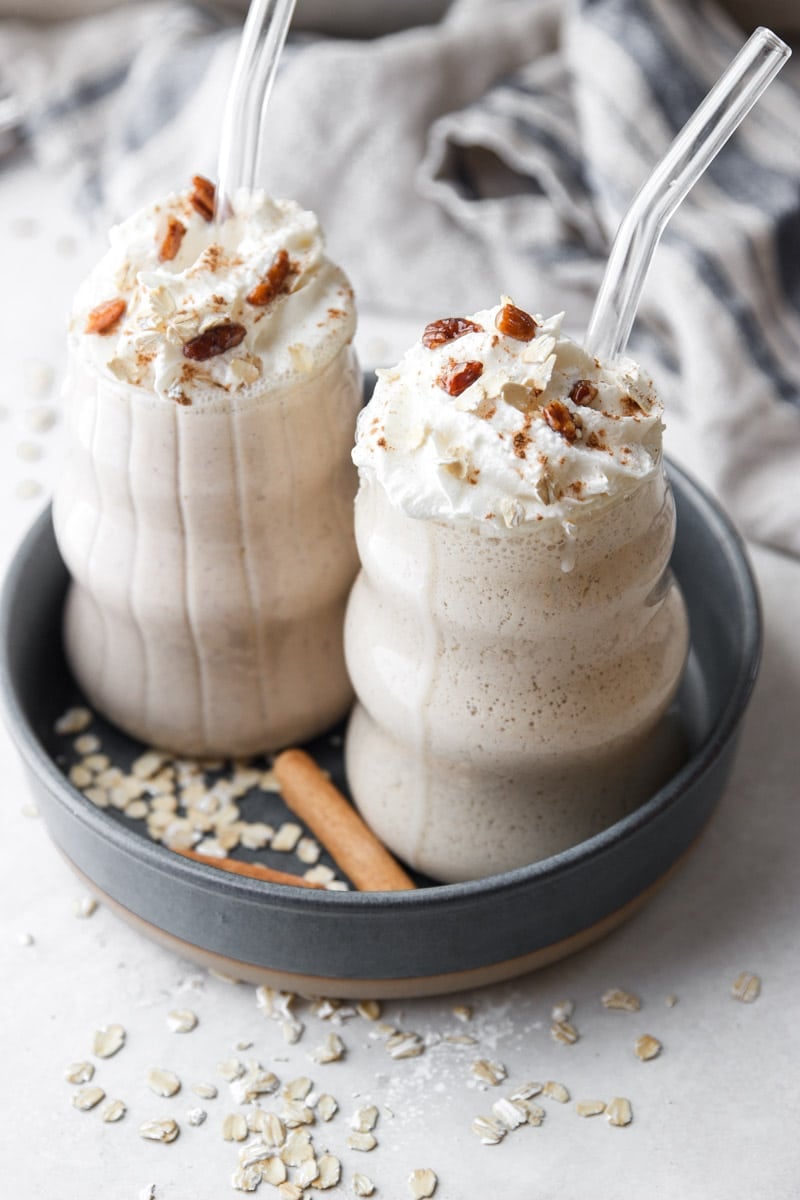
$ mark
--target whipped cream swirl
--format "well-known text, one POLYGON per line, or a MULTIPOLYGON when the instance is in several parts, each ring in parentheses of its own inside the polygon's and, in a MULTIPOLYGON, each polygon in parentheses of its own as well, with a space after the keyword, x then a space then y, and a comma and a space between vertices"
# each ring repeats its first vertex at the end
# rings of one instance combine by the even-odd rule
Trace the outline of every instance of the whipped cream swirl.
POLYGON ((355 313, 352 290, 344 273, 325 257, 322 236, 316 216, 291 201, 271 199, 262 191, 236 193, 231 214, 218 226, 195 210, 188 190, 142 209, 110 232, 110 248, 77 292, 70 324, 70 337, 82 360, 122 382, 152 391, 162 400, 184 404, 217 404, 228 396, 257 395, 323 369, 354 335, 355 313), (235 346, 195 362, 183 352, 188 341, 225 322, 244 326, 244 334, 235 346), (247 300, 265 279, 280 252, 288 254, 291 270, 283 286, 266 305, 247 300), (91 314, 99 305, 124 300, 124 315, 106 332, 87 332, 91 314), (172 220, 183 227, 176 254, 164 262, 162 248, 172 220))
POLYGON ((577 521, 588 506, 626 494, 654 472, 660 461, 664 412, 649 377, 629 358, 602 365, 561 332, 563 314, 532 320, 505 298, 499 305, 462 319, 434 323, 394 369, 380 371, 373 398, 360 415, 353 458, 363 479, 377 479, 395 508, 414 518, 474 523, 487 532, 506 531, 524 523, 544 520, 577 521), (457 335, 436 344, 454 329, 457 335))

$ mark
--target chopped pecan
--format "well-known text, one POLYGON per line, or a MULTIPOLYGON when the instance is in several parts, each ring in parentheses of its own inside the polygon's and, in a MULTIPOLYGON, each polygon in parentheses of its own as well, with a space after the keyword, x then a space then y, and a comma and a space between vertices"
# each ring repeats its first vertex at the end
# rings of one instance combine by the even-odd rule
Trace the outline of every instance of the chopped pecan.
POLYGON ((167 230, 160 246, 158 256, 160 261, 170 261, 174 259, 179 251, 186 229, 185 225, 179 220, 173 216, 169 216, 167 230))
POLYGON ((205 177, 196 174, 192 179, 193 191, 190 196, 190 202, 192 206, 206 221, 211 222, 214 216, 215 200, 215 185, 205 177))
POLYGON ((577 439, 578 430, 583 426, 577 414, 572 414, 563 402, 554 400, 542 409, 542 414, 549 427, 564 437, 567 442, 572 443, 577 439))
POLYGON ((429 323, 424 329, 421 340, 424 346, 432 349, 457 339, 470 332, 483 332, 483 327, 467 318, 452 317, 442 319, 429 323))
POLYGON ((271 264, 265 276, 252 290, 246 297, 248 303, 255 306, 266 306, 279 294, 285 289, 286 282, 296 269, 285 249, 280 249, 275 255, 271 264))
POLYGON ((569 397, 574 403, 584 406, 591 406, 598 394, 598 388, 588 380, 582 379, 578 379, 569 392, 569 397))
POLYGON ((436 378, 437 385, 450 395, 456 397, 462 393, 480 377, 483 371, 483 364, 478 361, 469 361, 465 362, 452 363, 450 367, 436 378))
POLYGON ((98 305, 89 312, 85 329, 86 333, 106 334, 112 331, 125 313, 127 306, 126 301, 121 298, 114 298, 98 305))
POLYGON ((498 312, 495 322, 496 327, 500 333, 518 340, 528 342, 536 335, 537 323, 531 315, 512 304, 508 303, 498 312))
POLYGON ((183 344, 183 357, 196 361, 204 361, 220 354, 240 344, 246 335, 246 329, 242 324, 229 321, 210 326, 201 333, 183 344))

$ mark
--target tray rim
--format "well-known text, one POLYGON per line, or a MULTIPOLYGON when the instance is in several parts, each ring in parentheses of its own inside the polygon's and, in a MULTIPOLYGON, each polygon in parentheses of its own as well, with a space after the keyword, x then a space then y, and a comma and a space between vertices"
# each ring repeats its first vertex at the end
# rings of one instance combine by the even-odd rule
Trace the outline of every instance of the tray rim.
POLYGON ((308 914, 364 913, 376 908, 398 912, 433 909, 526 889, 579 868, 617 844, 634 837, 641 826, 650 824, 710 768, 727 746, 750 699, 760 663, 763 635, 759 594, 744 542, 734 524, 712 496, 686 471, 665 458, 669 477, 677 478, 725 554, 739 594, 743 631, 735 680, 725 704, 708 736, 668 782, 634 811, 596 835, 547 858, 509 871, 459 883, 445 883, 406 892, 332 892, 288 887, 229 874, 181 856, 158 843, 123 826, 92 805, 69 781, 30 725, 12 683, 9 659, 10 621, 20 583, 32 551, 52 524, 49 504, 38 516, 17 548, 6 575, 0 600, 0 692, 7 725, 19 753, 40 784, 81 824, 86 825, 117 852, 148 862, 149 867, 207 891, 223 892, 249 902, 262 900, 267 907, 308 914))

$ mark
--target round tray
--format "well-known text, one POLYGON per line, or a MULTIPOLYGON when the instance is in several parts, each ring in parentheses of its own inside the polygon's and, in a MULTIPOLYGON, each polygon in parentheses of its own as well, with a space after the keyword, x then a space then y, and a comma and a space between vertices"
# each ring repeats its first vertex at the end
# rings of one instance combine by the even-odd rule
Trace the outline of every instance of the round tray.
MULTIPOLYGON (((548 963, 599 938, 632 914, 664 879, 700 834, 721 794, 729 772, 738 728, 755 680, 760 652, 760 613, 757 593, 740 539, 715 503, 674 465, 669 469, 678 511, 677 539, 672 563, 688 603, 692 649, 676 703, 690 746, 688 761, 660 791, 630 815, 598 835, 551 858, 509 872, 466 883, 439 885, 421 879, 417 891, 401 893, 328 892, 286 887, 232 875, 180 856, 148 838, 145 826, 112 809, 98 810, 67 779, 69 740, 54 733, 54 721, 69 706, 83 702, 66 666, 61 645, 61 613, 68 576, 56 547, 49 511, 38 519, 18 551, 7 578, 0 615, 0 668, 7 718, 53 840, 88 885, 120 915, 181 954, 240 978, 308 994, 381 997, 435 994, 508 978, 548 963)), ((98 718, 93 724, 114 762, 129 762, 143 747, 98 718)), ((340 735, 335 732, 308 747, 344 789, 340 735)), ((277 794, 268 800, 259 793, 259 819, 279 821, 287 815, 277 794)), ((286 856, 236 851, 236 855, 285 867, 286 856)))

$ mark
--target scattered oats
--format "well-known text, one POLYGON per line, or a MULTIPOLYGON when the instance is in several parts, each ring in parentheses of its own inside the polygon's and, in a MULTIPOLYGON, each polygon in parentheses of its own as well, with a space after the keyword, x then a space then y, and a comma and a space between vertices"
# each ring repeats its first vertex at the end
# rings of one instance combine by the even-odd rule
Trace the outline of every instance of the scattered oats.
POLYGON ((17 934, 17 941, 20 946, 27 947, 34 945, 35 940, 33 936, 30 932, 24 931, 17 934))
POLYGON ((250 1166, 256 1163, 263 1163, 270 1155, 270 1149, 261 1138, 243 1145, 239 1151, 239 1166, 244 1167, 250 1166))
POLYGON ((669 1008, 673 1008, 678 1002, 678 996, 672 992, 671 994, 667 995, 665 999, 665 1005, 669 1008))
POLYGON ((263 1162, 261 1168, 262 1177, 264 1181, 276 1187, 282 1184, 287 1178, 287 1167, 279 1156, 272 1156, 263 1162))
POLYGON ((331 868, 324 864, 318 864, 312 867, 304 873, 304 878, 311 882, 327 885, 335 879, 335 873, 331 868))
POLYGON ((472 1075, 481 1081, 491 1086, 496 1086, 507 1078, 507 1071, 504 1065, 495 1061, 486 1059, 477 1059, 471 1065, 470 1070, 472 1075))
POLYGON ((352 1178, 352 1186, 354 1194, 359 1197, 367 1197, 372 1196, 375 1190, 375 1184, 366 1176, 359 1173, 355 1173, 352 1178))
POLYGON ((360 1132, 369 1132, 373 1130, 378 1121, 379 1113, 377 1106, 373 1105, 369 1105, 357 1109, 350 1121, 351 1128, 360 1132))
POLYGON ((279 826, 272 839, 271 844, 271 849, 277 851, 284 851, 288 852, 293 851, 302 835, 303 831, 301 826, 292 822, 285 822, 279 826))
POLYGON ((600 1100, 582 1100, 575 1103, 576 1111, 579 1116, 584 1117, 591 1117, 603 1113, 606 1109, 605 1102, 600 1100))
POLYGON ((387 1051, 393 1059, 405 1059, 421 1055, 425 1049, 424 1043, 417 1033, 399 1031, 388 1038, 386 1045, 387 1051))
POLYGON ((510 1099, 502 1098, 493 1103, 492 1108, 493 1117, 509 1130, 515 1129, 527 1121, 528 1114, 523 1102, 516 1103, 510 1099))
POLYGON ((319 1169, 316 1159, 312 1156, 298 1167, 295 1173, 293 1182, 302 1190, 304 1190, 311 1185, 318 1175, 319 1169))
POLYGON ((80 1088, 72 1097, 72 1103, 74 1107, 82 1111, 87 1111, 93 1108, 105 1098, 105 1091, 100 1087, 94 1086, 80 1088))
POLYGON ((471 1006, 463 1005, 457 1005, 451 1010, 453 1015, 459 1020, 466 1023, 472 1019, 473 1011, 471 1006))
POLYGON ((181 1088, 180 1078, 172 1072, 161 1068, 150 1068, 147 1073, 146 1080, 149 1087, 157 1096, 168 1097, 175 1095, 181 1088))
POLYGON ((126 1035, 125 1029, 120 1024, 113 1024, 103 1027, 94 1034, 93 1043, 93 1052, 97 1057, 105 1059, 109 1058, 118 1052, 125 1043, 126 1035))
POLYGON ((507 1131, 506 1127, 499 1122, 492 1118, 482 1116, 478 1116, 472 1122, 471 1126, 472 1130, 479 1138, 482 1143, 486 1145, 494 1145, 499 1143, 506 1135, 507 1131))
POLYGON ((74 741, 73 745, 76 752, 82 755, 92 755, 101 749, 101 741, 97 735, 89 733, 78 736, 74 741))
POLYGON ((43 406, 31 409, 26 413, 25 422, 27 427, 30 432, 39 434, 48 432, 56 424, 58 417, 58 413, 54 408, 43 406))
POLYGON ((81 764, 75 764, 69 768, 68 776, 71 783, 78 788, 84 788, 92 785, 94 781, 93 773, 86 767, 81 764))
POLYGON ((149 806, 145 800, 132 800, 123 809, 124 813, 129 819, 138 820, 146 818, 149 813, 149 806))
POLYGON ((398 1032, 397 1027, 389 1023, 381 1021, 377 1021, 374 1027, 369 1033, 370 1038, 388 1037, 398 1032))
POLYGON ((258 1096, 274 1092, 279 1086, 280 1082, 278 1078, 273 1072, 266 1070, 257 1062, 250 1062, 246 1073, 231 1080, 231 1093, 236 1102, 241 1104, 255 1100, 258 1096))
POLYGON ((89 1082, 93 1078, 95 1071, 94 1065, 90 1062, 86 1061, 79 1061, 68 1065, 64 1073, 65 1078, 69 1083, 76 1084, 89 1082))
POLYGON ((124 777, 122 771, 117 767, 112 767, 99 774, 95 780, 95 784, 110 789, 118 786, 122 784, 124 777))
POLYGON ((253 1166, 240 1167, 235 1170, 231 1177, 231 1184, 234 1189, 245 1192, 254 1192, 260 1185, 262 1178, 262 1174, 260 1165, 251 1165, 253 1166))
POLYGON ((227 1081, 231 1083, 235 1080, 240 1079, 245 1073, 246 1069, 243 1063, 237 1057, 224 1061, 218 1064, 217 1069, 218 1073, 227 1081))
POLYGON ((633 994, 617 988, 612 988, 603 993, 601 1000, 604 1007, 608 1009, 620 1009, 625 1011, 634 1012, 639 1011, 641 1007, 641 1003, 638 997, 633 994))
POLYGON ((351 1149, 366 1152, 371 1151, 377 1144, 377 1140, 372 1133, 356 1131, 349 1135, 347 1139, 347 1146, 351 1149))
POLYGON ((101 753, 90 753, 84 757, 82 765, 94 773, 99 773, 108 769, 111 765, 111 761, 108 755, 101 753))
POLYGON ((759 997, 761 989, 761 980, 758 975, 748 972, 742 972, 737 977, 732 985, 731 992, 732 997, 744 1003, 752 1003, 759 997))
POLYGON ((281 1028, 284 1039, 288 1044, 295 1044, 300 1038, 305 1028, 302 1022, 293 1017, 281 1023, 281 1028))
POLYGON ((287 1166, 296 1167, 314 1157, 314 1153, 311 1141, 310 1135, 306 1129, 296 1129, 288 1134, 284 1145, 280 1152, 281 1159, 287 1166))
POLYGON ((611 1100, 606 1109, 606 1115, 609 1122, 612 1126, 622 1127, 630 1124, 632 1120, 632 1111, 630 1102, 626 1098, 616 1097, 611 1100))
POLYGON ((277 1190, 282 1200, 302 1200, 302 1188, 296 1184, 291 1182, 286 1182, 279 1185, 277 1190))
POLYGON ((550 1029, 550 1033, 553 1040, 560 1044, 575 1044, 579 1038, 578 1032, 570 1022, 565 1020, 552 1023, 550 1029))
POLYGON ((338 1110, 338 1103, 334 1097, 329 1094, 323 1093, 319 1098, 316 1105, 317 1112, 324 1122, 329 1122, 338 1110))
POLYGON ((321 1190, 326 1190, 335 1186, 341 1181, 341 1164, 339 1159, 333 1155, 325 1153, 320 1157, 317 1164, 318 1172, 316 1177, 310 1181, 313 1185, 321 1190))
POLYGON ((537 1127, 541 1126, 546 1116, 545 1109, 529 1100, 522 1100, 517 1102, 524 1110, 526 1114, 527 1123, 532 1126, 537 1127))
POLYGON ((447 1034, 443 1039, 447 1044, 466 1045, 473 1045, 477 1044, 478 1040, 476 1037, 466 1034, 447 1034))
POLYGON ((511 1093, 510 1098, 513 1101, 528 1100, 542 1093, 543 1089, 543 1085, 535 1081, 529 1081, 519 1086, 511 1093))
POLYGON ((261 774, 258 783, 259 788, 264 791, 270 792, 281 793, 281 788, 274 771, 270 769, 261 774))
POLYGON ((654 1058, 659 1055, 662 1049, 662 1043, 657 1039, 649 1035, 643 1035, 637 1039, 634 1047, 637 1057, 644 1062, 654 1058))
POLYGON ((296 855, 299 860, 305 864, 310 865, 316 864, 319 859, 321 851, 321 847, 314 839, 307 837, 302 837, 298 840, 295 850, 296 855))
POLYGON ((168 756, 162 752, 151 750, 144 753, 135 760, 131 767, 131 773, 136 777, 142 779, 150 779, 157 774, 161 768, 168 760, 168 756))
POLYGON ((341 1005, 340 1001, 323 997, 319 997, 312 1002, 311 1009, 312 1015, 322 1020, 327 1020, 335 1014, 341 1005))
POLYGON ((198 1106, 187 1111, 186 1118, 189 1125, 195 1127, 202 1125, 207 1120, 207 1112, 198 1106))
POLYGON ((84 919, 92 916, 98 907, 98 903, 96 899, 89 895, 85 895, 77 898, 73 901, 73 912, 76 917, 84 919))
POLYGON ((16 497, 21 500, 26 500, 35 498, 42 494, 43 489, 41 484, 37 481, 32 479, 25 479, 18 482, 15 491, 16 497))
POLYGON ((288 1082, 282 1090, 281 1094, 284 1099, 291 1100, 305 1100, 313 1088, 313 1083, 307 1076, 302 1076, 288 1082))
POLYGON ((99 808, 104 808, 108 807, 109 801, 109 797, 108 793, 104 788, 93 786, 84 789, 83 794, 89 801, 99 808))
POLYGON ((302 1100, 285 1100, 283 1104, 282 1119, 288 1128, 296 1128, 299 1126, 313 1124, 315 1120, 315 1117, 312 1109, 304 1104, 302 1100))
POLYGON ((426 1200, 434 1195, 438 1182, 435 1172, 428 1168, 420 1168, 412 1171, 408 1178, 409 1189, 415 1200, 426 1200))
POLYGON ((378 1020, 381 1014, 381 1006, 379 1002, 375 1000, 362 1000, 357 1003, 356 1008, 357 1013, 363 1018, 370 1021, 374 1021, 378 1020))
POLYGON ((262 849, 268 845, 275 832, 271 825, 261 822, 245 823, 240 835, 241 845, 250 850, 262 849))
POLYGON ((253 1043, 251 1040, 240 1039, 233 1045, 233 1049, 237 1051, 244 1051, 253 1047, 253 1043))
POLYGON ((569 1102, 570 1096, 568 1089, 563 1084, 553 1081, 547 1081, 544 1085, 542 1091, 545 1096, 560 1103, 565 1104, 569 1102))
POLYGON ((124 1102, 118 1099, 114 1099, 105 1106, 102 1111, 102 1120, 106 1123, 115 1123, 122 1119, 126 1114, 127 1108, 124 1102))
POLYGON ((217 1094, 217 1088, 211 1084, 201 1082, 192 1086, 191 1091, 200 1098, 207 1100, 216 1098, 217 1094))
POLYGON ((350 887, 345 881, 335 879, 325 885, 325 889, 329 891, 340 892, 350 891, 350 887))
POLYGON ((259 1115, 257 1121, 251 1122, 250 1115, 255 1116, 255 1113, 248 1115, 248 1123, 253 1132, 258 1132, 262 1134, 264 1140, 270 1148, 276 1149, 282 1146, 286 1138, 286 1130, 280 1117, 275 1113, 262 1110, 255 1110, 259 1115))
POLYGON ((247 1122, 245 1116, 240 1113, 232 1113, 226 1115, 223 1120, 222 1127, 222 1136, 225 1141, 243 1141, 247 1138, 248 1132, 247 1122))
POLYGON ((568 1000, 563 1000, 554 1004, 551 1010, 551 1020, 555 1023, 568 1022, 574 1013, 574 1005, 572 1001, 568 1000))
POLYGON ((310 1057, 319 1064, 325 1064, 338 1061, 344 1056, 345 1050, 344 1044, 339 1036, 334 1033, 330 1033, 327 1037, 323 1045, 319 1046, 310 1057))

